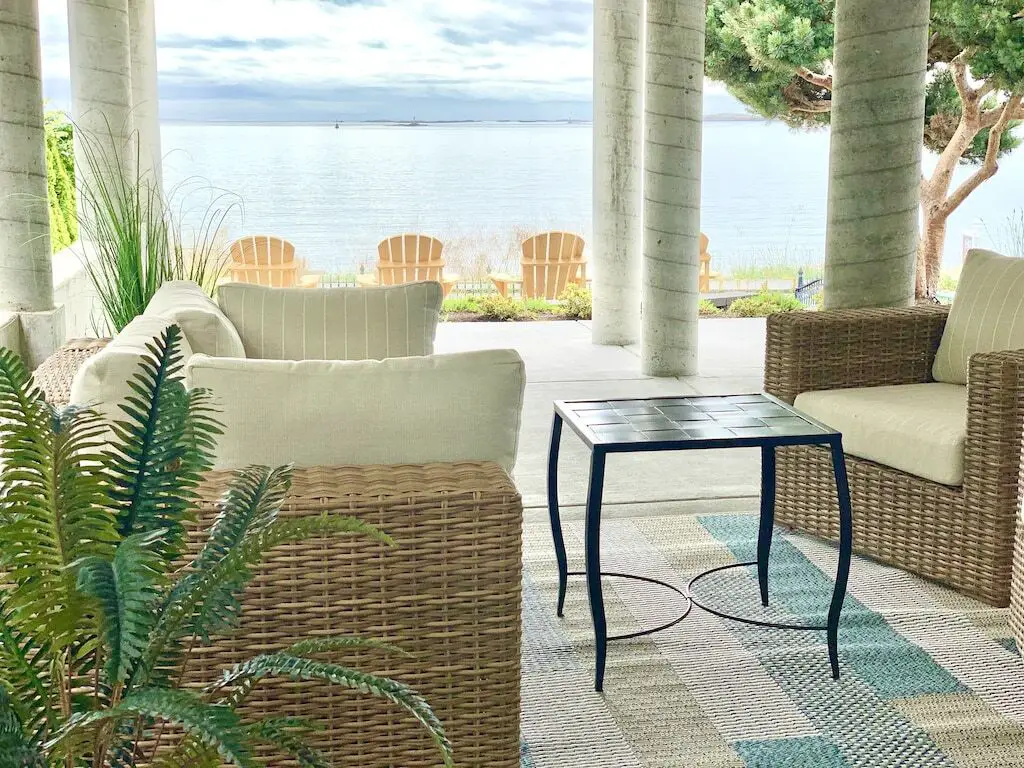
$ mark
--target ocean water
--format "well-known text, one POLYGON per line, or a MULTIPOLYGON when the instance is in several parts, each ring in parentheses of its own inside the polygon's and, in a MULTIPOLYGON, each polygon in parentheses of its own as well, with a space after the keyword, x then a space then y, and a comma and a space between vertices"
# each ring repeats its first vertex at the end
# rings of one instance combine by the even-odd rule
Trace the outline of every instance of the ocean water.
MULTIPOLYGON (((451 255, 493 269, 507 264, 521 235, 552 228, 576 231, 589 238, 591 230, 591 126, 586 124, 488 124, 397 126, 357 125, 323 126, 164 125, 165 183, 180 186, 187 220, 203 207, 209 186, 229 191, 241 205, 227 220, 224 235, 275 234, 291 240, 313 269, 350 272, 374 263, 378 241, 389 234, 413 231, 435 234, 451 246, 451 255)), ((702 228, 709 237, 716 270, 738 265, 785 263, 815 265, 823 260, 827 196, 828 132, 799 133, 779 124, 756 122, 707 122, 704 131, 702 228)), ((959 263, 965 238, 982 245, 1003 239, 1007 217, 1024 208, 1024 149, 1002 161, 999 173, 975 192, 951 219, 945 264, 952 269, 959 263)))

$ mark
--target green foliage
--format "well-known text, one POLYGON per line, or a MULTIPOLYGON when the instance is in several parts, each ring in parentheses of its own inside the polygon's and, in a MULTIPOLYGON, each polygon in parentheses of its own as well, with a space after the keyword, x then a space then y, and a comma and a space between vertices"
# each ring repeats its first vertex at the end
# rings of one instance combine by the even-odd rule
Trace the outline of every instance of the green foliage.
POLYGON ((568 319, 579 320, 588 320, 592 318, 592 296, 591 291, 577 284, 569 284, 559 298, 560 302, 558 313, 568 319))
MULTIPOLYGON (((795 127, 812 128, 828 123, 831 95, 827 87, 811 84, 797 74, 801 67, 816 73, 832 72, 835 0, 708 0, 706 75, 725 84, 731 93, 763 117, 782 120, 795 127)), ((932 42, 929 53, 929 84, 925 144, 934 151, 942 151, 949 142, 963 108, 948 75, 947 64, 964 50, 974 80, 990 80, 1001 90, 1020 93, 1024 86, 1024 19, 1020 19, 1020 0, 932 0, 932 42)), ((978 162, 984 153, 987 132, 983 131, 965 157, 965 162, 978 162)), ((1001 146, 1003 152, 1013 149, 1018 143, 1008 132, 1001 146)), ((991 96, 985 108, 994 108, 998 101, 991 96)))
POLYGON ((184 202, 176 199, 183 194, 184 186, 177 187, 166 197, 150 174, 141 170, 138 153, 129 167, 123 162, 115 139, 100 140, 79 132, 80 166, 85 168, 79 189, 81 213, 80 228, 82 236, 96 247, 94 257, 83 261, 112 330, 119 331, 143 311, 161 284, 171 280, 192 280, 212 295, 229 256, 217 237, 227 218, 239 204, 233 195, 216 191, 205 209, 190 207, 189 213, 200 221, 188 241, 178 213, 185 208, 184 202))
POLYGON ((134 393, 108 435, 109 424, 85 408, 56 412, 46 402, 18 357, 0 348, 0 524, 0 622, 0 765, 34 768, 117 768, 151 760, 166 723, 183 735, 155 764, 180 767, 263 766, 253 755, 256 744, 273 744, 305 766, 322 767, 325 761, 303 741, 312 727, 283 717, 244 724, 236 710, 268 674, 284 674, 300 680, 323 680, 384 698, 414 715, 433 737, 447 766, 452 752, 438 720, 422 697, 403 684, 323 660, 324 654, 361 647, 391 650, 386 644, 357 638, 314 638, 244 661, 202 690, 178 688, 193 645, 238 627, 240 600, 256 566, 273 546, 315 537, 358 534, 390 545, 389 537, 359 520, 333 515, 281 519, 279 513, 292 478, 289 468, 250 467, 236 474, 203 546, 190 561, 184 543, 186 523, 194 517, 199 475, 209 466, 219 430, 209 392, 184 390, 178 328, 172 325, 152 345, 131 385, 134 393))
POLYGON ((73 136, 73 128, 63 112, 56 111, 46 114, 45 130, 49 215, 52 252, 57 252, 71 245, 78 238, 78 225, 75 196, 73 136))
POLYGON ((738 317, 763 317, 780 312, 786 312, 804 310, 801 302, 790 294, 763 292, 755 296, 738 299, 729 306, 729 314, 738 317))
POLYGON ((698 311, 700 316, 719 316, 723 314, 723 310, 709 300, 701 299, 699 303, 699 307, 698 311))
POLYGON ((522 301, 511 297, 505 297, 495 293, 481 296, 477 303, 479 313, 484 320, 500 322, 517 321, 529 319, 530 312, 522 301))

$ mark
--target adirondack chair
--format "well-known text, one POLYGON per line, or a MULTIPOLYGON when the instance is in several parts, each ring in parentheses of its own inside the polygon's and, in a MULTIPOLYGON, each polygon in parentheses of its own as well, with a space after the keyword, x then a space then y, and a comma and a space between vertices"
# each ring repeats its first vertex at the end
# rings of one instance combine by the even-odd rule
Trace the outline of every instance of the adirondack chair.
POLYGON ((444 274, 445 263, 442 255, 443 243, 437 239, 423 234, 405 234, 394 236, 381 241, 378 246, 378 262, 375 273, 356 276, 357 284, 364 287, 382 285, 387 286, 413 282, 428 281, 438 282, 442 285, 444 296, 448 295, 457 281, 457 276, 444 274))
POLYGON ((512 285, 521 284, 521 294, 524 299, 540 298, 551 301, 559 298, 569 284, 585 285, 586 281, 584 252, 585 242, 579 235, 563 232, 546 232, 534 236, 522 242, 521 278, 503 274, 490 274, 490 278, 501 296, 508 296, 512 285))
POLYGON ((700 258, 699 281, 699 292, 705 294, 710 292, 710 282, 712 278, 717 279, 720 274, 712 272, 710 267, 711 259, 711 255, 708 250, 709 240, 705 234, 701 232, 700 239, 700 258))
POLYGON ((228 271, 231 282, 241 282, 271 287, 317 287, 323 274, 306 272, 305 261, 296 258, 294 245, 290 242, 278 237, 262 235, 242 237, 231 244, 228 271))

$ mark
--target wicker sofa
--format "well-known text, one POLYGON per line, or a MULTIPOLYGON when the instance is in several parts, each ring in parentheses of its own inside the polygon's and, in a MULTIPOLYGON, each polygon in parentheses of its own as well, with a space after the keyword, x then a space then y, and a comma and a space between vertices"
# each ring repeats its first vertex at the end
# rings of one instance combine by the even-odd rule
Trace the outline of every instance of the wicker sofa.
POLYGON ((1011 590, 1011 604, 1010 621, 1012 630, 1015 635, 1018 651, 1024 656, 1024 517, 1018 523, 1011 590))
MULTIPOLYGON (((287 374, 300 394, 311 380, 326 382, 328 392, 339 392, 354 381, 368 382, 367 402, 382 395, 388 379, 401 378, 403 398, 392 398, 383 410, 348 402, 334 411, 333 429, 342 438, 370 431, 383 441, 398 442, 375 418, 406 424, 408 431, 437 436, 432 445, 410 440, 389 446, 394 463, 341 461, 316 465, 299 458, 284 514, 298 516, 337 512, 358 517, 385 530, 398 546, 386 549, 368 540, 345 538, 317 540, 276 548, 260 567, 244 598, 241 631, 194 649, 187 669, 199 680, 212 680, 216 672, 255 652, 279 649, 310 635, 358 635, 386 640, 406 650, 408 657, 361 648, 337 660, 403 681, 423 693, 444 723, 459 766, 510 768, 519 766, 519 705, 522 555, 522 503, 508 471, 513 463, 523 367, 515 354, 497 352, 356 362, 222 359, 198 353, 188 363, 189 376, 215 377, 226 430, 220 443, 231 446, 228 466, 208 474, 195 533, 198 540, 211 522, 234 467, 248 450, 253 463, 275 463, 284 438, 254 440, 237 432, 242 418, 289 420, 308 394, 287 405, 251 377, 287 374), (502 432, 501 443, 486 444, 437 403, 444 396, 429 378, 458 363, 457 378, 487 391, 476 396, 488 413, 474 416, 481 432, 502 432), (471 366, 496 358, 504 366, 477 373, 471 366), (425 393, 406 386, 428 376, 425 393), (499 431, 487 416, 512 424, 499 431), (420 459, 430 449, 439 459, 420 459)), ((412 717, 388 703, 338 687, 281 679, 259 688, 241 714, 301 716, 327 726, 310 739, 334 765, 367 768, 438 766, 437 749, 412 717)), ((34 373, 51 403, 76 402, 71 381, 103 392, 108 383, 79 376, 113 347, 105 339, 71 341, 34 373)), ((359 446, 322 436, 290 443, 314 458, 335 451, 344 456, 374 455, 379 446, 359 446)), ((110 376, 119 369, 109 360, 89 375, 110 376)), ((292 765, 268 754, 271 765, 292 765)), ((432 327, 424 349, 433 349, 432 327)))
MULTIPOLYGON (((970 357, 963 481, 958 487, 940 484, 855 456, 847 455, 854 515, 854 543, 856 551, 934 580, 998 607, 1009 604, 1015 520, 1020 502, 1021 435, 1024 424, 1024 349, 976 354, 970 357)), ((932 381, 933 364, 949 314, 947 307, 898 308, 779 314, 768 318, 764 389, 791 404, 801 393, 846 388, 925 383, 932 381)), ((801 447, 778 450, 776 519, 782 524, 829 539, 837 538, 836 503, 828 453, 818 449, 801 447)))

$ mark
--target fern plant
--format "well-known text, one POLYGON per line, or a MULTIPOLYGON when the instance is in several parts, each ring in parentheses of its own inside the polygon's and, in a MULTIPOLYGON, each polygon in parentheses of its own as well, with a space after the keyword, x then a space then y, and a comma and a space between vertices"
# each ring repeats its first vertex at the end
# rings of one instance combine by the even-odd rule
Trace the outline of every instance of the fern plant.
POLYGON ((152 345, 131 384, 133 392, 113 429, 91 410, 72 407, 59 412, 47 404, 16 354, 0 348, 0 768, 111 768, 146 764, 166 768, 264 765, 256 756, 256 745, 269 744, 307 768, 328 765, 303 739, 316 726, 287 716, 247 722, 237 711, 263 678, 276 676, 325 681, 382 697, 413 714, 434 738, 444 765, 451 765, 451 750, 438 719, 424 699, 401 683, 322 660, 324 654, 362 645, 399 652, 375 641, 344 637, 313 639, 244 660, 201 689, 182 685, 190 646, 238 626, 242 593, 264 553, 279 544, 330 535, 369 536, 387 545, 388 536, 354 518, 337 516, 283 518, 278 515, 290 484, 290 468, 252 467, 238 472, 220 504, 219 513, 198 553, 185 568, 187 524, 194 517, 201 474, 209 469, 219 427, 209 392, 184 388, 179 329, 172 325, 152 345), (182 735, 169 744, 165 728, 182 735))

